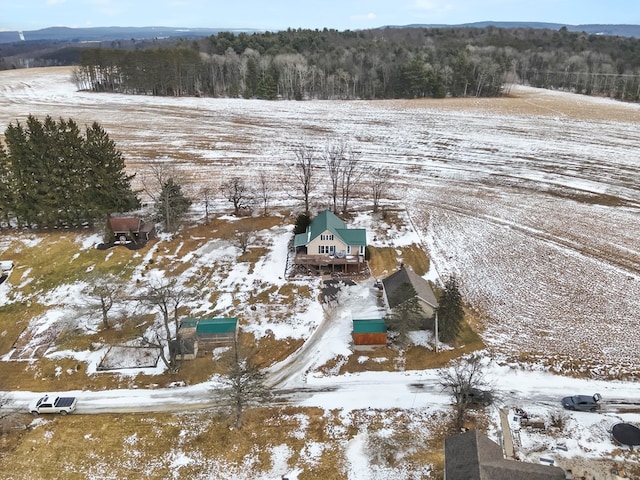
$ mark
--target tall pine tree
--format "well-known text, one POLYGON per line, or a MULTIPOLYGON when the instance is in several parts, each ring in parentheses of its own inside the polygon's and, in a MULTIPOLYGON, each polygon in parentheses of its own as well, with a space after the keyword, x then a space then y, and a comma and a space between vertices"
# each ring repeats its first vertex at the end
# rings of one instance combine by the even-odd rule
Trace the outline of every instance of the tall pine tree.
POLYGON ((394 293, 394 297, 389 299, 390 304, 395 305, 392 309, 390 314, 385 317, 385 323, 388 329, 394 331, 397 335, 397 341, 401 344, 405 344, 408 339, 408 332, 421 329, 425 319, 424 311, 420 304, 415 290, 411 284, 405 282, 398 286, 394 293))
POLYGON ((439 305, 437 310, 438 314, 439 339, 443 342, 448 343, 454 342, 461 330, 464 317, 464 312, 462 298, 455 277, 451 276, 446 280, 442 294, 439 300, 439 305))
POLYGON ((5 132, 6 151, 0 154, 0 217, 9 225, 45 228, 60 227, 77 227, 88 224, 113 212, 130 210, 139 206, 139 202, 130 185, 133 175, 126 175, 123 157, 103 129, 96 122, 85 132, 87 137, 83 137, 77 124, 72 119, 55 121, 48 115, 43 122, 30 115, 25 126, 19 123, 9 125, 5 132))
POLYGON ((10 215, 12 214, 13 198, 11 173, 9 167, 7 154, 4 147, 0 142, 0 229, 4 226, 10 227, 10 215))
POLYGON ((164 224, 166 230, 170 232, 177 230, 181 218, 190 206, 191 202, 182 192, 181 185, 175 183, 174 178, 169 178, 164 184, 158 201, 156 205, 156 219, 164 224))
POLYGON ((127 175, 125 171, 125 164, 123 156, 106 132, 98 123, 94 122, 91 126, 86 129, 86 140, 84 144, 84 152, 86 156, 86 166, 88 170, 87 200, 97 214, 101 214, 128 211, 139 207, 139 200, 131 188, 131 182, 135 175, 127 175))

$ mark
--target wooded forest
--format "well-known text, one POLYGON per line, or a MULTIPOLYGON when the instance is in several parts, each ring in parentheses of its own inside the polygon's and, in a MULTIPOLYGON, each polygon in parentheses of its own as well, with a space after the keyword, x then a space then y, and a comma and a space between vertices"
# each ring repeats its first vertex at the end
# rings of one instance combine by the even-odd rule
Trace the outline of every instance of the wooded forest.
POLYGON ((95 122, 82 134, 77 124, 72 119, 56 121, 47 115, 43 122, 30 115, 24 126, 20 123, 10 124, 5 133, 6 149, 0 142, 0 228, 7 227, 49 228, 78 227, 93 224, 97 219, 104 218, 110 213, 127 211, 139 207, 139 202, 130 185, 133 175, 126 175, 123 156, 103 128, 95 122))
POLYGON ((271 99, 370 99, 460 96, 496 96, 503 93, 505 84, 516 83, 638 102, 640 98, 640 39, 570 32, 564 27, 557 31, 540 29, 487 27, 483 28, 390 28, 356 31, 290 29, 286 31, 245 34, 224 33, 196 40, 181 40, 170 46, 132 50, 99 48, 83 50, 75 78, 78 89, 145 95, 231 97, 271 99))

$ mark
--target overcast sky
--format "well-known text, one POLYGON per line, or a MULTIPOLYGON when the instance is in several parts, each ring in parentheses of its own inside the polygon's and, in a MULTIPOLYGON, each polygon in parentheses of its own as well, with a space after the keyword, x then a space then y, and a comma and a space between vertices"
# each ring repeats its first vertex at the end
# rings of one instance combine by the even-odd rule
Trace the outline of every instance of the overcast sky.
POLYGON ((263 30, 279 30, 289 28, 334 28, 340 30, 373 28, 388 25, 431 24, 456 24, 481 21, 530 21, 574 24, 640 24, 640 2, 636 0, 328 0, 316 1, 294 0, 0 0, 0 30, 31 30, 53 26, 82 27, 111 26, 165 26, 176 27, 247 28, 263 30))

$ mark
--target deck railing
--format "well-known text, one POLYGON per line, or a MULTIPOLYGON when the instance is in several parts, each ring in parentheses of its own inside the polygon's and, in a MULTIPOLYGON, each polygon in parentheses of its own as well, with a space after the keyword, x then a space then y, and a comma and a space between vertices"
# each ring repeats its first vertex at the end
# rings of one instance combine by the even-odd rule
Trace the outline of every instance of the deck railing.
POLYGON ((347 255, 343 257, 332 256, 327 254, 320 254, 314 255, 298 253, 294 259, 294 264, 309 265, 337 265, 356 264, 364 262, 364 256, 360 255, 347 255))

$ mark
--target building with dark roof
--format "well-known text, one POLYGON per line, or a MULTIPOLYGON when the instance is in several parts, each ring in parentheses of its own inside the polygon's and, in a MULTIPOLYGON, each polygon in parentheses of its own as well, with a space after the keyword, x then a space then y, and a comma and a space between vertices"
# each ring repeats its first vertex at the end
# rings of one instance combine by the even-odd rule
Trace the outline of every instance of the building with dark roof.
POLYGON ((445 480, 566 480, 566 473, 558 467, 505 459, 501 447, 487 437, 476 430, 471 430, 464 433, 449 437, 445 441, 445 480))
POLYGON ((140 217, 109 217, 107 227, 113 234, 115 241, 124 242, 144 243, 155 235, 155 224, 151 223, 145 223, 140 217))
MULTIPOLYGON (((431 319, 438 307, 438 303, 434 293, 428 281, 418 275, 409 267, 403 266, 396 272, 382 280, 383 289, 387 304, 390 309, 394 309, 399 305, 411 298, 416 297, 424 313, 425 319, 431 319)), ((433 328, 433 323, 426 322, 426 328, 433 328)))

